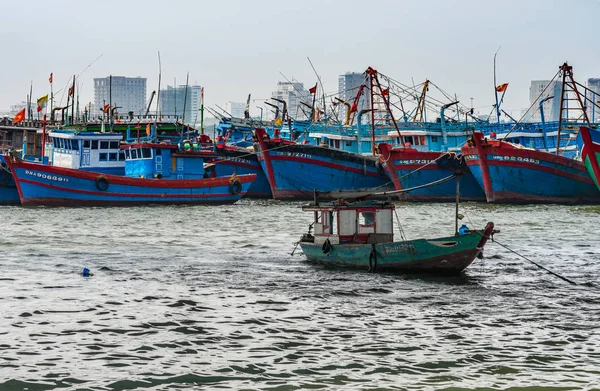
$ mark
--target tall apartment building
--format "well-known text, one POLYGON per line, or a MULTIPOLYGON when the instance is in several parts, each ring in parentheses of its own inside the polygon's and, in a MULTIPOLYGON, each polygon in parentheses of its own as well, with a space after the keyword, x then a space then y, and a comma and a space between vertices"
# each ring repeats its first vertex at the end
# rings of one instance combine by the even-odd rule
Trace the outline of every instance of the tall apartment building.
POLYGON ((190 86, 169 86, 165 89, 160 91, 160 112, 163 119, 182 121, 182 118, 184 123, 189 124, 199 123, 199 110, 201 102, 202 86, 190 86), (185 119, 183 117, 185 110, 185 119), (187 99, 186 96, 186 89, 187 91, 187 99))
POLYGON ((529 122, 541 122, 541 115, 539 105, 540 99, 545 99, 542 104, 545 121, 558 121, 560 113, 560 98, 562 87, 561 82, 557 81, 541 80, 532 80, 530 87, 530 105, 532 105, 526 120, 529 122))
MULTIPOLYGON (((94 78, 94 106, 97 110, 101 110, 106 104, 110 104, 114 107, 117 106, 116 112, 126 117, 130 111, 137 115, 145 114, 146 106, 146 78, 137 77, 133 78, 120 76, 110 76, 105 78, 94 78)), ((91 113, 94 116, 99 113, 91 113)))
MULTIPOLYGON (((593 102, 600 107, 600 78, 589 78, 587 81, 587 87, 594 92, 586 91, 586 100, 589 102, 593 102)), ((594 105, 588 102, 587 107, 588 118, 592 122, 597 122, 600 118, 600 109, 594 105)))
MULTIPOLYGON (((339 76, 338 81, 338 97, 352 104, 356 97, 358 90, 361 85, 366 84, 366 78, 365 73, 347 72, 344 74, 339 76)), ((365 91, 356 109, 359 111, 367 108, 370 104, 370 96, 365 91)), ((344 121, 346 116, 347 108, 345 105, 339 105, 339 120, 344 121)))
POLYGON ((229 101, 226 108, 233 118, 244 118, 245 116, 244 112, 246 107, 246 103, 242 102, 237 102, 229 101))
MULTIPOLYGON (((300 103, 301 101, 312 105, 312 95, 304 87, 303 83, 299 82, 278 82, 276 91, 272 92, 272 98, 280 99, 286 102, 289 115, 292 119, 309 119, 310 113, 310 109, 300 103)), ((269 102, 274 104, 276 102, 269 102)), ((280 104, 280 109, 282 108, 280 104)))

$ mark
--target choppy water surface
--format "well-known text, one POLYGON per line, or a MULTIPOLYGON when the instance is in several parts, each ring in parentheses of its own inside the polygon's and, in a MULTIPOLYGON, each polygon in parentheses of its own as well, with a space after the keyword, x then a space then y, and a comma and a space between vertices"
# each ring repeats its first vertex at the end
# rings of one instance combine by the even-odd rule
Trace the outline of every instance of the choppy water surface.
MULTIPOLYGON (((502 232, 495 237, 500 243, 582 285, 572 286, 546 273, 497 244, 488 243, 483 261, 478 260, 461 277, 449 278, 379 274, 327 268, 307 263, 299 249, 292 258, 293 243, 307 230, 311 215, 298 209, 299 204, 247 201, 229 207, 65 208, 0 207, 3 226, 0 243, 0 389, 30 390, 69 389, 117 390, 143 388, 160 389, 245 389, 250 390, 341 389, 353 390, 414 389, 587 389, 600 388, 600 238, 598 234, 600 207, 533 206, 509 207, 466 204, 461 207, 470 228, 481 228, 491 219, 502 232), (77 275, 84 266, 96 273, 89 279, 77 275)), ((408 238, 444 236, 454 231, 454 204, 437 205, 400 205, 398 211, 408 238)))

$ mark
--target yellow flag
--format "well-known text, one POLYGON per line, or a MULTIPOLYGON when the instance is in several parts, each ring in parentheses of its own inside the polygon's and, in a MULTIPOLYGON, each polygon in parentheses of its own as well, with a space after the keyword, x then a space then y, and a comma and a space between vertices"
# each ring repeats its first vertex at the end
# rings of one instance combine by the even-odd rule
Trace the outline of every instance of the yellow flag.
POLYGON ((37 105, 41 107, 42 105, 48 101, 48 94, 45 95, 41 97, 37 100, 37 105))
POLYGON ((274 125, 276 126, 280 126, 282 125, 282 121, 281 117, 279 117, 275 119, 274 125))

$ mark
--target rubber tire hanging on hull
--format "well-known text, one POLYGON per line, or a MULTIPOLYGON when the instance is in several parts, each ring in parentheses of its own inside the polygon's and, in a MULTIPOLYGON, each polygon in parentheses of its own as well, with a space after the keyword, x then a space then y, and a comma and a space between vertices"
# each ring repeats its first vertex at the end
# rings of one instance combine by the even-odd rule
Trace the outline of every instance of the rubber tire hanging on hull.
POLYGON ((95 181, 96 186, 98 189, 99 190, 104 191, 108 189, 110 184, 107 178, 103 176, 99 176, 95 181))
POLYGON ((326 254, 331 250, 331 243, 329 239, 326 239, 322 246, 322 252, 326 254))
POLYGON ((240 181, 239 180, 235 180, 229 183, 229 190, 232 195, 238 195, 242 190, 242 185, 240 181))
POLYGON ((377 253, 373 244, 372 250, 369 256, 369 272, 375 272, 377 267, 377 253))

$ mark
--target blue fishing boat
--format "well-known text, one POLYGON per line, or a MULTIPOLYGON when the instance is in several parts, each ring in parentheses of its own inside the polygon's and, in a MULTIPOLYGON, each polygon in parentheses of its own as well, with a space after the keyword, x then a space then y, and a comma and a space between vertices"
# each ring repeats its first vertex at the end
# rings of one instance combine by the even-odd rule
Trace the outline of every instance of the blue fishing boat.
POLYGON ((560 96, 554 99, 560 99, 559 122, 556 147, 553 152, 528 148, 502 140, 488 139, 480 132, 475 132, 469 143, 462 148, 462 152, 472 173, 485 191, 487 201, 491 203, 562 203, 567 204, 596 203, 600 202, 600 194, 584 163, 575 158, 576 150, 573 134, 567 130, 578 129, 577 123, 582 121, 590 127, 587 109, 577 86, 582 86, 574 80, 572 67, 565 63, 559 67, 559 73, 562 77, 562 82, 560 96))
POLYGON ((483 230, 469 230, 466 226, 456 231, 455 235, 441 238, 394 241, 393 232, 393 221, 394 205, 386 202, 367 201, 345 202, 339 200, 335 202, 317 203, 302 208, 313 213, 314 218, 308 233, 302 236, 299 245, 309 261, 323 264, 343 266, 372 271, 391 272, 423 272, 445 274, 458 274, 471 264, 482 251, 488 239, 494 232, 494 224, 489 222, 483 230), (314 227, 314 235, 309 231, 314 227))
MULTIPOLYGON (((70 129, 52 129, 48 134, 49 142, 42 146, 42 156, 36 156, 28 155, 26 149, 26 142, 24 142, 21 155, 24 161, 41 164, 50 164, 54 166, 118 175, 125 175, 125 160, 124 155, 120 150, 121 134, 70 129)), ((12 178, 12 174, 4 161, 4 157, 0 157, 2 161, 2 173, 0 173, 0 204, 19 204, 20 200, 17 188, 12 178)))
POLYGON ((354 191, 369 190, 380 191, 393 190, 392 184, 382 170, 378 167, 376 158, 312 145, 298 144, 278 138, 269 138, 264 129, 255 129, 256 136, 255 149, 258 155, 258 159, 267 177, 274 198, 279 199, 307 200, 312 199, 315 190, 320 192, 341 191, 354 191))
POLYGON ((125 175, 123 176, 25 162, 13 154, 7 161, 15 180, 22 205, 27 206, 37 205, 58 206, 113 206, 155 204, 232 204, 245 195, 256 175, 233 175, 229 177, 205 178, 204 157, 195 151, 182 149, 179 144, 157 143, 141 143, 123 146, 122 150, 125 155, 125 175))

